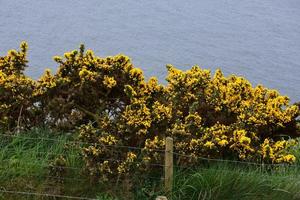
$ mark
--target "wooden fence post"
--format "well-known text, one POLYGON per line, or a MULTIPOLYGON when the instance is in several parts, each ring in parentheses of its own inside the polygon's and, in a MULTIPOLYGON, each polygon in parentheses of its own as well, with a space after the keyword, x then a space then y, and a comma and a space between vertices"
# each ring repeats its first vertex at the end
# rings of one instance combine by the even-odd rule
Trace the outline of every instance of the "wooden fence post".
POLYGON ((165 148, 165 183, 165 191, 168 193, 172 193, 173 181, 173 140, 171 137, 167 137, 166 139, 165 148))

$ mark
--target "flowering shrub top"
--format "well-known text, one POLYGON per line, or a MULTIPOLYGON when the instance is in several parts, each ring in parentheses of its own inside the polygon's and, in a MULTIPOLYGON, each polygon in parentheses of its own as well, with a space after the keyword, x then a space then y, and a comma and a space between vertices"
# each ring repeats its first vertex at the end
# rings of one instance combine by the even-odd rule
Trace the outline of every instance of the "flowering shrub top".
MULTIPOLYGON (((176 148, 184 154, 188 152, 196 156, 215 156, 220 157, 225 155, 239 158, 245 160, 250 160, 256 157, 265 139, 280 140, 280 135, 285 134, 290 134, 282 132, 282 127, 294 120, 298 112, 298 107, 295 105, 290 106, 288 97, 279 95, 277 91, 267 89, 260 85, 252 87, 250 83, 243 78, 235 76, 224 77, 221 71, 218 69, 212 78, 210 72, 197 66, 192 67, 192 69, 185 72, 176 69, 172 66, 168 66, 168 70, 169 74, 167 78, 167 102, 172 102, 171 106, 173 111, 172 118, 167 132, 176 140, 181 141, 176 148)), ((277 158, 270 156, 272 162, 277 162, 281 161, 281 155, 277 158)))
POLYGON ((6 56, 0 57, 0 126, 0 130, 3 129, 7 130, 8 129, 20 128, 21 124, 24 126, 33 122, 30 116, 32 116, 34 111, 33 108, 33 103, 35 83, 33 80, 25 76, 23 72, 26 67, 28 62, 26 58, 27 50, 27 45, 24 41, 20 46, 21 51, 10 50, 6 56))

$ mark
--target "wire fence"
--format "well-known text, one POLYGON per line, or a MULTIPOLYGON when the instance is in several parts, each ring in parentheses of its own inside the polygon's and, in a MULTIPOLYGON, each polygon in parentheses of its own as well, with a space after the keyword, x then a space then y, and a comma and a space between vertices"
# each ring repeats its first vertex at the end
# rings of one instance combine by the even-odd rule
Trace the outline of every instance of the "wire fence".
MULTIPOLYGON (((4 146, 2 149, 5 154, 0 154, 0 160, 1 164, 0 169, 0 178, 7 178, 12 180, 15 178, 23 178, 24 180, 37 178, 49 183, 49 186, 53 191, 59 183, 66 183, 75 184, 81 182, 85 185, 94 184, 92 181, 88 171, 83 164, 80 166, 57 165, 54 163, 39 163, 39 159, 32 163, 27 163, 21 160, 22 156, 26 152, 9 147, 10 148, 4 146), (38 168, 41 169, 36 172, 34 171, 38 168), (50 173, 52 169, 55 173, 50 173), (50 184, 54 182, 54 186, 50 184)), ((192 168, 191 165, 179 165, 176 161, 183 158, 200 161, 219 163, 228 163, 236 165, 244 165, 257 167, 259 169, 271 167, 285 167, 287 164, 268 164, 235 160, 217 159, 191 155, 188 155, 174 151, 172 146, 171 150, 166 147, 165 149, 147 149, 153 153, 157 153, 163 158, 160 162, 154 163, 152 162, 147 165, 154 168, 156 172, 154 177, 151 173, 139 174, 138 179, 145 179, 155 181, 162 185, 163 181, 165 185, 173 183, 173 168, 180 170, 188 170, 192 168), (175 162, 172 161, 175 157, 175 162)), ((29 196, 39 198, 77 199, 93 200, 96 198, 78 196, 66 195, 65 191, 47 193, 47 191, 36 191, 31 189, 26 191, 11 190, 11 188, 2 186, 0 189, 0 194, 12 195, 29 196)), ((64 149, 56 150, 56 152, 48 151, 41 151, 38 149, 33 152, 43 158, 47 156, 52 156, 55 158, 64 155, 71 157, 80 158, 83 156, 80 151, 80 145, 92 145, 97 146, 97 143, 66 140, 66 144, 70 145, 74 145, 74 149, 64 149), (70 154, 71 150, 74 154, 70 154)), ((48 141, 62 143, 62 139, 58 139, 41 137, 29 137, 18 134, 14 135, 6 134, 0 134, 0 137, 2 137, 20 140, 21 146, 23 141, 31 140, 48 141)), ((146 148, 140 147, 129 146, 123 145, 102 145, 100 146, 125 151, 138 151, 141 155, 146 148)), ((215 170, 216 172, 229 173, 233 173, 232 170, 217 169, 219 168, 212 169, 201 166, 201 170, 202 172, 215 170)), ((120 162, 124 161, 123 159, 111 158, 98 158, 99 161, 107 161, 120 162)), ((110 184, 118 184, 122 182, 122 180, 117 179, 115 180, 109 180, 110 184)), ((287 165, 290 167, 299 168, 299 165, 287 165)), ((280 177, 281 178, 291 179, 291 176, 280 177)), ((135 161, 134 164, 140 164, 142 161, 135 161)), ((247 172, 238 172, 243 173, 247 174, 247 172)), ((37 185, 32 188, 36 189, 37 185)))
MULTIPOLYGON (((223 159, 209 158, 198 156, 196 156, 196 159, 199 160, 212 161, 224 163, 232 163, 246 165, 263 166, 287 166, 291 167, 291 166, 295 167, 299 167, 298 165, 278 163, 272 163, 274 164, 269 163, 265 163, 251 162, 245 161, 233 160, 223 159)), ((195 159, 195 156, 188 155, 180 153, 174 152, 173 151, 173 155, 178 156, 184 157, 186 158, 195 159)))
MULTIPOLYGON (((91 146, 109 148, 118 151, 133 151, 142 153, 145 149, 140 147, 121 145, 108 145, 102 144, 100 145, 96 142, 85 142, 73 140, 66 140, 62 138, 51 138, 39 136, 35 137, 30 137, 19 134, 0 134, 0 137, 8 140, 7 144, 13 141, 15 145, 5 145, 5 141, 1 143, 2 149, 2 154, 0 154, 0 160, 1 164, 0 169, 0 178, 7 178, 12 180, 16 179, 28 180, 32 180, 36 179, 43 180, 43 185, 46 186, 46 183, 55 183, 55 185, 50 185, 50 190, 55 190, 59 185, 59 183, 68 184, 77 184, 93 186, 95 183, 91 182, 91 178, 85 166, 70 166, 50 164, 44 162, 40 163, 41 160, 44 161, 45 157, 56 158, 60 156, 65 156, 72 159, 82 158, 83 156, 80 150, 80 147, 85 146, 91 146), (45 151, 41 148, 31 149, 30 153, 35 154, 36 160, 32 163, 27 163, 22 160, 22 156, 26 155, 26 150, 13 147, 18 144, 22 147, 26 146, 26 141, 32 141, 56 143, 61 143, 65 142, 69 148, 54 149, 49 151, 45 151), (54 171, 54 175, 48 172, 52 170, 54 171), (38 168, 37 172, 34 171, 38 168)), ((27 196, 37 198, 82 199, 95 199, 95 198, 72 195, 65 195, 65 192, 61 193, 43 191, 37 191, 37 185, 34 189, 25 187, 24 185, 23 190, 14 190, 13 188, 1 186, 0 190, 0 194, 5 195, 18 195, 23 197, 27 196)), ((157 176, 150 176, 152 175, 139 176, 140 179, 145 179, 161 183, 164 178, 161 175, 157 176)), ((154 162, 148 164, 148 166, 158 169, 157 171, 163 172, 164 163, 152 163, 154 162)), ((98 161, 122 162, 124 160, 116 158, 97 158, 98 161)), ((117 180, 109 180, 110 185, 119 185, 123 180, 115 179, 117 180)), ((146 149, 161 154, 166 150, 160 149, 146 149)), ((141 162, 137 161, 131 163, 138 164, 141 162)), ((29 150, 32 145, 29 145, 29 150)))
POLYGON ((88 200, 96 200, 98 199, 83 197, 70 196, 54 194, 42 193, 31 192, 17 191, 8 190, 2 189, 4 190, 0 190, 1 193, 15 194, 22 195, 31 196, 35 196, 52 197, 58 198, 71 199, 88 200))
MULTIPOLYGON (((51 138, 35 137, 31 137, 21 136, 17 134, 16 135, 6 134, 0 134, 0 136, 7 137, 22 139, 27 140, 40 140, 56 142, 61 142, 61 140, 51 138)), ((113 145, 101 144, 102 147, 122 148, 124 148, 130 150, 145 150, 144 148, 140 147, 129 146, 123 145, 113 145)), ((73 141, 69 141, 66 143, 70 144, 79 145, 98 145, 98 143, 96 142, 91 142, 73 141)), ((159 152, 165 152, 165 150, 163 149, 155 149, 147 148, 147 150, 159 152)))

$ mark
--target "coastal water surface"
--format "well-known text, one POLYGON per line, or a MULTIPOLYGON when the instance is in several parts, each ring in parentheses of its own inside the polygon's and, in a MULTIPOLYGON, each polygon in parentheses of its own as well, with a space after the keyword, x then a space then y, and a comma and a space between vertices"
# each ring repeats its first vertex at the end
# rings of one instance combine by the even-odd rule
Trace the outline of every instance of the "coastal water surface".
POLYGON ((249 1, 233 0, 164 0, 158 1, 134 0, 89 0, 85 1, 73 0, 0 0, 0 55, 5 54, 7 50, 18 47, 19 43, 24 40, 28 41, 30 49, 29 54, 30 66, 26 72, 30 76, 37 78, 42 74, 45 68, 56 69, 57 65, 51 58, 56 55, 61 55, 66 51, 75 49, 83 42, 87 48, 93 49, 100 56, 114 55, 119 53, 123 53, 131 57, 135 65, 143 69, 147 77, 156 76, 163 82, 166 74, 165 64, 170 63, 181 69, 187 69, 196 64, 214 71, 217 68, 221 68, 227 75, 232 73, 246 77, 255 85, 261 83, 270 88, 275 88, 285 95, 289 95, 293 101, 300 101, 300 0, 253 0, 249 1))

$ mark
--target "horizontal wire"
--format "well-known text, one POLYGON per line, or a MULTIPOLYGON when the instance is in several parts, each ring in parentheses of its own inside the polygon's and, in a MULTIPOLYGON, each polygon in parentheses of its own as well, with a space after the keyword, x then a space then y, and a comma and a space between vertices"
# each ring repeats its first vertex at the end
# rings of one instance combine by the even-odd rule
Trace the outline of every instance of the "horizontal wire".
MULTIPOLYGON (((58 180, 65 181, 63 180, 80 181, 85 182, 90 181, 90 179, 91 177, 87 175, 86 178, 78 178, 62 177, 46 175, 42 175, 36 174, 30 173, 32 174, 26 174, 18 176, 15 177, 18 178, 45 178, 58 180)), ((143 179, 148 179, 157 180, 161 181, 165 179, 162 177, 149 176, 145 175, 146 176, 141 176, 138 178, 143 179)), ((109 180, 109 183, 118 183, 122 182, 123 179, 119 180, 109 180)), ((1 174, 0 176, 1 178, 1 174)))
MULTIPOLYGON (((67 154, 65 155, 58 153, 45 152, 41 151, 34 151, 37 153, 46 154, 59 156, 62 155, 67 157, 71 156, 72 157, 77 157, 77 155, 69 155, 67 154)), ((97 160, 106 161, 115 161, 122 162, 126 161, 126 158, 122 159, 106 158, 97 158, 97 160)), ((151 163, 146 165, 151 166, 163 166, 161 167, 166 166, 160 163, 151 163)), ((130 163, 137 164, 142 164, 142 162, 140 161, 134 161, 136 162, 132 162, 130 163)), ((8 161, 11 159, 4 159, 6 160, 2 160, 3 161, 8 161)), ((0 158, 0 163, 1 161, 1 160, 0 158)))
MULTIPOLYGON (((34 166, 45 167, 45 168, 50 167, 56 168, 69 169, 78 170, 82 170, 84 169, 84 165, 82 168, 76 167, 60 166, 54 165, 48 164, 50 165, 33 164, 29 164, 30 166, 34 166)), ((104 159, 99 159, 97 160, 106 161, 120 161, 118 162, 127 161, 125 160, 115 159, 109 158, 102 158, 104 159)), ((14 163, 8 163, 13 160, 7 159, 3 160, 0 160, 0 164, 2 162, 7 162, 9 166, 10 164, 14 165, 21 164, 19 161, 19 163, 14 161, 14 163)), ((160 167, 164 167, 165 165, 157 163, 151 163, 149 164, 145 164, 147 166, 160 167)), ((144 163, 140 162, 136 161, 137 162, 131 162, 131 164, 142 164, 144 163)), ((25 166, 24 169, 26 169, 25 166)), ((27 163, 26 166, 28 165, 27 163)), ((0 167, 1 169, 1 165, 0 167)), ((19 167, 18 165, 17 167, 19 167)))
POLYGON ((184 154, 176 153, 178 152, 173 152, 173 155, 176 155, 185 157, 189 158, 205 160, 210 161, 226 162, 245 164, 253 165, 264 166, 295 166, 296 168, 296 165, 286 164, 277 164, 261 163, 251 162, 245 161, 231 160, 221 159, 211 158, 207 158, 199 156, 192 156, 184 154))
POLYGON ((164 180, 164 177, 155 177, 151 176, 147 176, 144 178, 156 180, 160 180, 160 181, 164 180))
MULTIPOLYGON (((172 154, 189 158, 205 160, 210 161, 227 162, 245 164, 254 165, 277 166, 285 166, 288 164, 267 164, 251 162, 246 161, 228 160, 212 158, 207 158, 199 156, 196 157, 184 154, 182 154, 175 152, 171 152, 172 154)), ((46 138, 37 138, 19 137, 10 135, 6 135, 4 136, 7 136, 20 138, 27 139, 42 140, 59 141, 59 140, 52 139, 46 138)), ((108 147, 127 148, 134 149, 143 150, 143 148, 127 146, 111 145, 101 145, 104 146, 108 147)), ((44 152, 50 155, 62 155, 58 153, 44 152)), ((159 149, 155 149, 155 151, 162 152, 166 152, 163 150, 159 149)), ((157 164, 158 166, 163 166, 165 165, 157 164)), ((93 144, 91 143, 84 143, 87 144, 93 144)), ((115 160, 118 161, 123 161, 121 160, 115 160)), ((43 152, 38 152, 41 153, 45 153, 43 152)), ((76 156, 74 155, 69 155, 72 156, 76 156)), ((156 164, 153 164, 153 166, 156 165, 156 164)), ((292 165, 287 165, 290 166, 294 166, 292 165)), ((3 135, 5 134, 0 134, 1 135, 3 135)), ((151 150, 150 148, 149 150, 151 150)), ((107 160, 109 160, 108 158, 107 160)))
MULTIPOLYGON (((46 175, 42 175, 34 173, 30 173, 26 174, 27 173, 23 174, 20 176, 29 177, 27 176, 31 177, 31 176, 35 177, 48 178, 52 178, 60 180, 76 180, 85 181, 89 179, 75 178, 65 177, 61 177, 46 175)), ((70 169, 74 170, 78 172, 79 171, 84 170, 84 168, 67 167, 56 166, 52 166, 48 165, 50 166, 44 166, 47 167, 55 167, 57 169, 70 169)), ((23 170, 27 170, 28 168, 29 167, 20 166, 15 167, 23 170)), ((6 166, 0 166, 0 170, 2 169, 6 169, 6 166)), ((151 178, 151 177, 146 175, 145 177, 148 178, 148 177, 151 178)), ((160 179, 162 178, 153 177, 153 178, 160 179)), ((41 165, 40 165, 40 166, 44 167, 41 165)), ((33 164, 32 166, 34 166, 33 164)))
POLYGON ((54 176, 45 176, 35 175, 30 174, 30 175, 14 176, 14 178, 23 178, 21 179, 30 178, 45 178, 46 180, 49 179, 63 181, 72 181, 72 182, 76 181, 81 182, 86 182, 90 180, 88 179, 83 179, 75 178, 63 177, 65 178, 54 176))
MULTIPOLYGON (((207 158, 199 156, 195 157, 188 155, 175 152, 168 152, 174 155, 176 155, 181 156, 189 158, 205 160, 210 161, 226 162, 233 163, 247 164, 251 165, 255 165, 262 166, 260 165, 267 166, 285 166, 288 164, 268 164, 252 162, 244 161, 232 160, 228 160, 212 158, 207 158)), ((55 141, 60 142, 62 141, 60 140, 49 138, 38 138, 26 137, 15 135, 4 134, 0 134, 0 136, 11 137, 19 138, 23 139, 38 140, 55 141)), ((106 147, 125 148, 137 150, 145 150, 144 148, 130 146, 120 145, 100 145, 106 147)), ((69 141, 66 143, 70 144, 71 143, 78 144, 82 144, 97 145, 97 143, 89 143, 77 141, 69 141)), ((165 150, 159 149, 148 149, 146 150, 152 151, 162 152, 166 152, 165 150)), ((165 165, 158 164, 158 166, 163 166, 165 165)), ((290 166, 296 166, 294 165, 287 165, 290 166)), ((52 153, 47 153, 50 154, 54 154, 52 153)), ((155 165, 157 164, 153 164, 153 166, 155 165)))
POLYGON ((0 190, 1 193, 6 193, 22 195, 39 196, 52 197, 63 198, 70 199, 87 200, 98 200, 96 199, 84 197, 70 196, 54 194, 41 193, 31 192, 20 191, 4 190, 0 190))
MULTIPOLYGON (((299 166, 288 164, 270 164, 264 163, 266 164, 251 162, 243 161, 231 160, 219 159, 202 157, 198 156, 197 157, 191 156, 184 154, 173 152, 173 155, 176 155, 185 157, 189 158, 205 160, 210 161, 226 162, 233 163, 247 164, 251 165, 264 166, 284 166, 297 167, 299 166)), ((66 152, 62 153, 55 153, 39 151, 34 151, 37 153, 60 156, 60 155, 64 155, 68 157, 77 157, 77 155, 74 155, 66 154, 66 152)), ((108 159, 103 159, 101 160, 119 161, 124 161, 126 160, 106 158, 108 159)), ((154 163, 149 165, 156 166, 165 166, 165 165, 157 163, 154 163)), ((13 151, 9 151, 7 152, 13 153, 13 151)), ((80 152, 77 153, 80 154, 80 152)))
MULTIPOLYGON (((67 152, 57 153, 42 151, 32 151, 33 153, 40 154, 45 154, 57 156, 61 156, 62 154, 62 156, 73 157, 77 157, 78 155, 67 154, 67 152)), ((3 150, 3 152, 8 153, 16 153, 21 154, 25 152, 23 151, 19 151, 7 150, 3 150)), ((79 154, 81 154, 81 152, 76 152, 79 154)))
POLYGON ((18 178, 18 177, 25 178, 31 177, 32 178, 46 178, 60 180, 65 180, 80 181, 87 181, 90 179, 78 178, 63 177, 53 176, 47 175, 43 175, 31 173, 29 174, 25 174, 17 176, 14 176, 18 178))
MULTIPOLYGON (((50 165, 33 164, 29 164, 27 162, 25 166, 35 166, 47 168, 49 167, 49 168, 53 167, 52 168, 70 169, 75 170, 81 170, 84 168, 74 167, 62 166, 54 165, 48 164, 50 165)), ((13 162, 15 163, 10 163, 8 162, 12 160, 6 159, 8 160, 4 160, 0 161, 0 163, 7 162, 9 166, 12 165, 14 166, 12 167, 15 167, 23 169, 27 169, 28 168, 17 166, 15 165, 20 164, 22 163, 18 162, 20 163, 13 162)), ((4 166, 0 166, 0 170, 2 167, 4 166)))
MULTIPOLYGON (((108 147, 125 148, 136 150, 146 150, 160 152, 165 152, 165 150, 161 149, 148 149, 137 147, 122 145, 105 145, 101 144, 100 146, 108 147)), ((43 138, 37 137, 39 138, 27 137, 15 135, 4 134, 0 134, 0 136, 9 137, 24 139, 33 140, 43 140, 50 141, 61 142, 61 140, 54 139, 50 138, 43 138)), ((97 145, 97 143, 91 143, 76 141, 66 141, 67 144, 80 144, 93 145, 97 145)))
MULTIPOLYGON (((235 171, 231 170, 217 169, 211 169, 203 168, 199 168, 199 171, 195 172, 197 173, 204 174, 200 172, 203 171, 213 171, 217 172, 217 171, 229 173, 234 173, 238 174, 249 175, 253 176, 253 175, 250 171, 248 172, 235 171)), ((300 179, 295 177, 289 176, 270 176, 270 179, 287 179, 296 180, 300 181, 300 179)), ((260 173, 263 174, 263 172, 260 173)), ((272 175, 271 173, 270 175, 272 175)))

